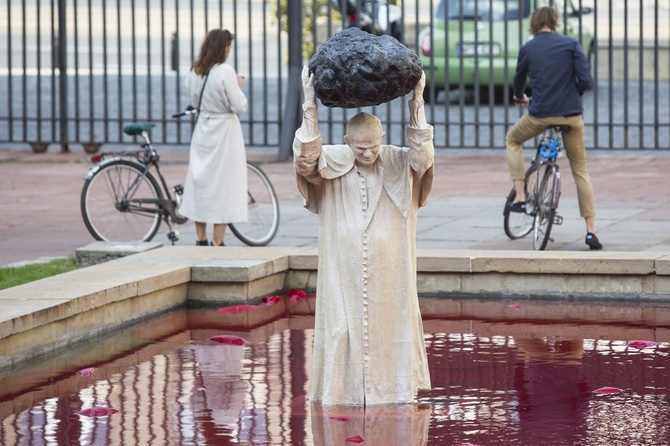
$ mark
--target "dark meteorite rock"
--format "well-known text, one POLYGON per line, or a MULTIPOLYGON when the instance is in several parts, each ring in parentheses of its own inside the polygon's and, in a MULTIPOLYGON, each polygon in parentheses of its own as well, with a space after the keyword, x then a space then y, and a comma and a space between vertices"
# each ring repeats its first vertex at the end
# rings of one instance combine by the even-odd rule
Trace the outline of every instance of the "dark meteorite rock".
POLYGON ((417 55, 394 38, 386 35, 378 37, 353 27, 337 33, 322 45, 309 62, 309 71, 314 74, 314 87, 316 95, 325 106, 348 108, 371 106, 387 102, 409 93, 420 79, 422 74, 422 65, 417 55))

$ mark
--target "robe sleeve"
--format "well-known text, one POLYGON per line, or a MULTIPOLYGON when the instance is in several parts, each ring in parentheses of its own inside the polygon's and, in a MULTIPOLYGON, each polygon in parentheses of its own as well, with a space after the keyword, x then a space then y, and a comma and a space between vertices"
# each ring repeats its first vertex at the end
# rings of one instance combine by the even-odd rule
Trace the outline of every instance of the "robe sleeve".
POLYGON ((232 66, 225 64, 223 66, 222 85, 226 92, 229 103, 228 105, 231 112, 239 115, 247 110, 248 101, 245 95, 239 86, 237 73, 232 66))
POLYGON ((407 130, 407 135, 409 150, 410 165, 413 172, 414 182, 414 189, 419 191, 418 205, 420 207, 425 205, 427 201, 427 197, 432 187, 434 160, 433 127, 427 123, 425 115, 423 100, 409 100, 410 120, 407 130))
POLYGON ((317 201, 320 193, 322 178, 319 172, 319 160, 322 150, 322 139, 318 127, 318 117, 316 107, 307 107, 303 106, 303 119, 301 127, 296 131, 293 143, 294 167, 296 174, 296 179, 298 188, 305 201, 305 207, 312 212, 317 213, 318 205, 317 201))

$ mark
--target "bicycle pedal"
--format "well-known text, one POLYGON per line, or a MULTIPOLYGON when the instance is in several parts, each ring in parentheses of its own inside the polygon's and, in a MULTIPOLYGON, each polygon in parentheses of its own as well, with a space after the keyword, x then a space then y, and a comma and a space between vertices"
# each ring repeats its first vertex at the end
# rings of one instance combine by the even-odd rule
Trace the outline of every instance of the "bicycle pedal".
POLYGON ((561 225, 563 222, 563 217, 558 215, 555 215, 553 224, 556 225, 561 225))
POLYGON ((179 240, 180 233, 176 230, 173 231, 167 233, 168 240, 169 239, 172 243, 174 246, 174 242, 175 242, 179 240))

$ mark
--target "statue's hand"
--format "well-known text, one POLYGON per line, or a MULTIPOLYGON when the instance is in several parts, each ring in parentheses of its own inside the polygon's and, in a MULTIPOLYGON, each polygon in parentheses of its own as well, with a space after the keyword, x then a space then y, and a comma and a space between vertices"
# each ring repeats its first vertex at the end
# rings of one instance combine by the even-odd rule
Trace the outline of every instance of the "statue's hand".
POLYGON ((309 69, 307 65, 304 65, 302 73, 302 82, 305 99, 305 105, 313 107, 316 106, 315 98, 314 83, 314 75, 309 73, 309 69))
POLYGON ((422 74, 420 79, 415 86, 413 90, 413 99, 416 100, 423 99, 423 94, 425 86, 426 79, 425 76, 425 72, 422 71, 422 74))

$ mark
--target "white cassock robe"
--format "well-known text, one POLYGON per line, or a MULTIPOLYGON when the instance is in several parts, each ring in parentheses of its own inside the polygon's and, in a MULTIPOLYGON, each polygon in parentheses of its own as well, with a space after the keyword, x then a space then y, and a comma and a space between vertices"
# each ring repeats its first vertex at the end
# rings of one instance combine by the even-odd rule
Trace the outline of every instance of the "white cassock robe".
POLYGON ((431 389, 416 283, 416 224, 418 207, 424 205, 432 184, 434 154, 432 126, 426 123, 422 102, 411 100, 410 105, 410 125, 407 130, 409 149, 384 144, 372 169, 358 169, 351 149, 346 145, 321 145, 315 108, 305 108, 302 127, 296 133, 293 148, 298 187, 305 200, 305 208, 319 215, 319 250, 314 347, 310 399, 326 405, 372 405, 394 403, 412 403, 419 389, 431 389))

